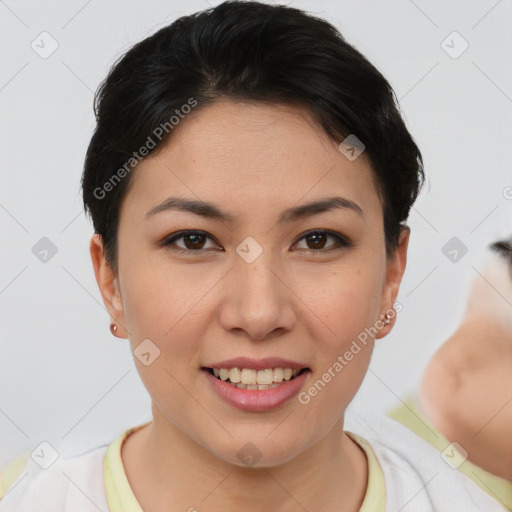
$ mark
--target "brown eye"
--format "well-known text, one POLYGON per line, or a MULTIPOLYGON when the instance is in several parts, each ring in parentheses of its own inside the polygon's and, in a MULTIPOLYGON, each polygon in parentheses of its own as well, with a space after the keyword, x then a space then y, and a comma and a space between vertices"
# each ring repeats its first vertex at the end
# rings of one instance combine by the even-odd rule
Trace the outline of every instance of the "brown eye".
POLYGON ((212 238, 204 232, 200 231, 182 231, 182 232, 172 235, 164 240, 159 244, 181 252, 197 252, 208 249, 205 246, 208 240, 212 241, 212 238), (183 242, 181 246, 175 242, 182 240, 183 242))
POLYGON ((182 237, 185 243, 184 244, 187 249, 202 249, 205 242, 205 236, 201 234, 189 234, 187 235, 183 235, 182 237))
POLYGON ((312 249, 323 249, 328 237, 328 235, 324 233, 315 233, 308 235, 306 238, 308 244, 311 244, 307 246, 312 249))
POLYGON ((306 243, 306 250, 313 252, 325 252, 353 245, 344 237, 328 231, 312 231, 302 236, 299 242, 304 240, 306 243), (326 244, 329 239, 334 240, 336 243, 328 245, 326 249, 326 244))
MULTIPOLYGON (((206 233, 201 231, 194 230, 190 231, 183 231, 169 236, 159 243, 159 245, 167 247, 172 250, 184 253, 189 253, 205 251, 212 248, 212 246, 208 247, 204 246, 209 242, 213 243, 213 248, 218 247, 213 240, 213 238, 206 233), (181 245, 176 242, 180 241, 181 245)), ((354 245, 342 235, 323 230, 318 230, 307 233, 300 238, 298 243, 302 241, 306 242, 305 250, 314 253, 320 252, 323 253, 342 248, 354 245), (326 246, 330 238, 336 242, 326 246)))

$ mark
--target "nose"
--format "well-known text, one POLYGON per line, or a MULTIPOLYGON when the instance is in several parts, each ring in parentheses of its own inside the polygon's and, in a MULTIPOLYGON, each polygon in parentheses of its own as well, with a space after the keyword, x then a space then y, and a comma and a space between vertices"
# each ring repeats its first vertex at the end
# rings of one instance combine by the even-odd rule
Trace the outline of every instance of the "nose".
POLYGON ((276 261, 271 259, 271 255, 264 251, 256 260, 251 263, 246 262, 243 258, 236 258, 232 269, 226 277, 223 299, 220 314, 220 323, 226 331, 244 331, 250 339, 261 340, 280 335, 284 332, 292 330, 297 320, 297 310, 296 297, 290 287, 286 282, 286 277, 276 261))

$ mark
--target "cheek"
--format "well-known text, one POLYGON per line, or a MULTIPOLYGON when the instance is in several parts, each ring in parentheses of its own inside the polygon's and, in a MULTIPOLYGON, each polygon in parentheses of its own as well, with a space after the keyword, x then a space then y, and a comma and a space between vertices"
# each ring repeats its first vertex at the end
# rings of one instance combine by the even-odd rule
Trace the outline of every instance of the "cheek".
POLYGON ((207 319, 203 308, 208 301, 205 292, 211 287, 206 279, 191 278, 178 273, 163 273, 151 272, 146 275, 132 276, 125 281, 123 301, 126 322, 133 342, 139 337, 154 338, 160 344, 165 343, 165 349, 189 351, 191 340, 195 339, 194 332, 199 332, 207 319))
POLYGON ((201 363, 201 342, 205 339, 208 328, 215 322, 216 307, 214 303, 215 297, 215 286, 219 279, 219 274, 206 265, 178 265, 162 257, 150 253, 140 254, 134 252, 130 254, 125 253, 124 260, 120 265, 121 281, 123 285, 123 300, 125 319, 129 332, 130 343, 135 356, 137 347, 142 340, 149 339, 157 346, 160 352, 159 356, 151 366, 145 367, 134 357, 139 373, 147 388, 157 393, 153 388, 161 386, 169 388, 169 372, 183 381, 187 378, 191 368, 198 369, 201 363))
POLYGON ((381 290, 379 272, 372 272, 360 267, 351 267, 349 271, 340 269, 330 272, 329 276, 310 298, 312 311, 316 314, 310 316, 311 335, 315 344, 316 361, 314 377, 299 398, 300 403, 306 405, 302 412, 315 429, 324 429, 326 424, 334 424, 352 400, 363 380, 369 365, 373 348, 373 339, 371 335, 371 328, 378 317, 381 290))
POLYGON ((329 389, 322 393, 324 401, 347 405, 359 387, 366 373, 372 354, 375 322, 379 318, 384 266, 375 259, 372 263, 361 263, 339 267, 325 275, 323 280, 317 279, 317 287, 308 286, 313 292, 309 299, 314 315, 310 315, 311 319, 311 335, 315 341, 317 360, 317 378, 321 379, 320 387, 326 382, 329 389))
POLYGON ((352 289, 345 291, 339 291, 333 290, 331 296, 327 297, 323 306, 326 314, 325 322, 329 327, 328 335, 320 340, 317 344, 319 357, 321 356, 321 371, 330 371, 342 376, 336 380, 346 382, 341 386, 350 394, 349 388, 357 389, 367 369, 373 348, 373 339, 371 333, 371 329, 374 324, 378 301, 375 297, 376 290, 372 282, 357 281, 359 285, 356 293, 352 289))
POLYGON ((119 263, 125 319, 131 332, 141 335, 146 335, 150 332, 155 336, 160 337, 171 328, 179 317, 183 316, 197 298, 198 294, 204 294, 205 283, 195 275, 199 267, 184 269, 184 265, 173 265, 170 259, 166 260, 162 251, 147 250, 148 241, 140 239, 140 249, 128 245, 124 246, 120 237, 119 263))
POLYGON ((199 370, 200 342, 204 337, 205 326, 211 321, 207 313, 208 299, 203 297, 210 286, 206 279, 199 280, 179 272, 164 271, 150 266, 130 267, 141 269, 136 272, 126 273, 123 291, 123 300, 126 324, 129 331, 129 339, 138 373, 141 379, 152 398, 164 410, 170 411, 169 403, 174 404, 171 410, 182 411, 187 405, 187 399, 180 384, 188 380, 192 371, 199 370), (151 345, 158 355, 148 366, 138 356, 143 340, 151 339, 151 345))
POLYGON ((377 260, 370 263, 357 263, 351 264, 347 261, 345 265, 339 265, 326 271, 320 270, 302 277, 296 283, 296 287, 302 290, 298 295, 309 305, 311 312, 321 320, 326 336, 321 336, 316 339, 326 339, 330 345, 342 345, 374 322, 378 318, 382 291, 383 275, 382 265, 377 260))

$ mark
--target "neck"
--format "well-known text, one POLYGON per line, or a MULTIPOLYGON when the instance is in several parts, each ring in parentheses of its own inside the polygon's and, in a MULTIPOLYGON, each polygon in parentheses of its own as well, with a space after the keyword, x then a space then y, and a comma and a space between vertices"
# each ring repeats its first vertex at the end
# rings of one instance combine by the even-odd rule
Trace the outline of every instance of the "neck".
POLYGON ((206 509, 210 511, 259 510, 270 509, 278 511, 314 510, 331 511, 342 509, 346 511, 358 511, 363 500, 367 484, 367 462, 364 451, 343 432, 343 420, 339 420, 323 438, 292 459, 271 467, 241 467, 230 463, 218 457, 188 436, 165 418, 153 404, 153 422, 128 438, 123 446, 122 457, 129 482, 137 499, 144 510, 150 512, 154 510, 196 510, 206 509))

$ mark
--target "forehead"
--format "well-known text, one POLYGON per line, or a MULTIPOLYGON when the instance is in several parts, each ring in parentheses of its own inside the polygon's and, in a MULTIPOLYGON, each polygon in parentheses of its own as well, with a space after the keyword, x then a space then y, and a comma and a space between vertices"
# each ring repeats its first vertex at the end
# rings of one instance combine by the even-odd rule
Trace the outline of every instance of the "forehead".
POLYGON ((356 202, 364 209, 381 208, 373 173, 364 154, 351 162, 338 148, 338 144, 331 140, 305 107, 267 104, 259 102, 237 102, 224 99, 198 109, 180 121, 164 146, 141 162, 134 172, 130 189, 136 189, 133 199, 153 203, 177 192, 222 204, 228 197, 231 205, 237 204, 242 209, 269 201, 295 204, 302 198, 309 200, 339 193, 356 202))

